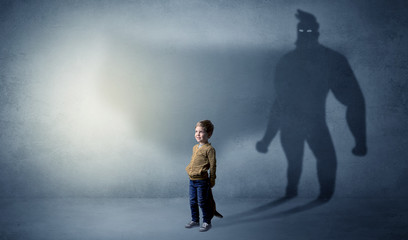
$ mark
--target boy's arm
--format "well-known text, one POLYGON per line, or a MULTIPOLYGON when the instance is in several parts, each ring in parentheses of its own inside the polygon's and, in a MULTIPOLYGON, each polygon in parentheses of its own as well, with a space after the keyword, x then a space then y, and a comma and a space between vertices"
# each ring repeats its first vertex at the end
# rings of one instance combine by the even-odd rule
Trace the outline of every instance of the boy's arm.
POLYGON ((216 156, 215 149, 213 148, 211 148, 208 153, 208 157, 210 165, 210 185, 211 189, 215 184, 216 174, 216 156))

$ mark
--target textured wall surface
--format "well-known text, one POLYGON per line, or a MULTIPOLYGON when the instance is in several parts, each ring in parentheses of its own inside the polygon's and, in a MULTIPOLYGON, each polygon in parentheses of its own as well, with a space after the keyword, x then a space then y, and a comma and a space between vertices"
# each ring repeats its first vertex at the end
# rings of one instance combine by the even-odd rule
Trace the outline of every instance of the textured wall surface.
MULTIPOLYGON (((216 127, 211 142, 217 151, 218 175, 215 191, 218 196, 233 197, 265 197, 282 195, 286 184, 286 161, 278 136, 273 140, 266 155, 255 151, 255 143, 263 137, 274 96, 273 77, 275 66, 280 57, 295 47, 297 21, 295 15, 298 8, 315 15, 320 25, 320 43, 344 55, 355 74, 365 99, 368 155, 361 157, 351 155, 354 140, 345 120, 346 107, 329 94, 326 103, 326 117, 338 161, 336 188, 336 197, 407 197, 408 163, 407 143, 408 131, 407 61, 408 57, 408 4, 404 1, 358 1, 346 0, 331 2, 322 0, 308 1, 110 1, 19 1, 0 2, 0 197, 105 196, 159 197, 178 197, 187 195, 187 176, 184 170, 190 159, 191 149, 194 144, 193 129, 198 120, 211 119, 216 127)), ((306 146, 299 194, 312 197, 318 193, 315 157, 306 146)))

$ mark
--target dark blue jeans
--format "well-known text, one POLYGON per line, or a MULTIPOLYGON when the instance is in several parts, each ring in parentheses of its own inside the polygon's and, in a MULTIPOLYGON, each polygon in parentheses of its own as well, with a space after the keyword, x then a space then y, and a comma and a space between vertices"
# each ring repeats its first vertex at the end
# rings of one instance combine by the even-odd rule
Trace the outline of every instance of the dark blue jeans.
POLYGON ((200 206, 203 216, 203 222, 211 224, 212 215, 212 211, 209 197, 210 191, 210 184, 208 179, 206 180, 190 180, 189 190, 190 202, 191 213, 192 217, 192 221, 199 222, 199 208, 200 206))

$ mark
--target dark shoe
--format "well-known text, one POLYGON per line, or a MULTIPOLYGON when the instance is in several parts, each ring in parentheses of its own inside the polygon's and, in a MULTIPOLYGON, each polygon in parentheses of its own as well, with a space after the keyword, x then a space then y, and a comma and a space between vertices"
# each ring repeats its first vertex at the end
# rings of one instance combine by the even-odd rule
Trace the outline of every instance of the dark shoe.
POLYGON ((209 230, 211 228, 211 224, 209 224, 205 222, 204 222, 200 228, 199 231, 201 232, 205 232, 209 230))
POLYGON ((214 216, 219 218, 223 218, 223 214, 222 216, 219 212, 215 211, 214 214, 214 216))
POLYGON ((189 228, 198 227, 200 225, 199 222, 196 222, 192 221, 190 222, 184 226, 186 227, 184 228, 189 228))

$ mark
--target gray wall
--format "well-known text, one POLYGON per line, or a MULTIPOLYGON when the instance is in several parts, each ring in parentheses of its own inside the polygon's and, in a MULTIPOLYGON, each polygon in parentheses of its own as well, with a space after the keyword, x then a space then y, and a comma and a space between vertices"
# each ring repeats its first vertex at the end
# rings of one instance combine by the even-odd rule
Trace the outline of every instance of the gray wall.
MULTIPOLYGON (((282 55, 294 48, 297 21, 294 15, 298 8, 314 14, 320 24, 320 42, 346 56, 364 93, 367 112, 368 155, 362 158, 351 155, 354 141, 345 121, 345 108, 330 94, 327 100, 327 121, 334 141, 338 163, 336 197, 407 197, 407 142, 408 99, 407 94, 407 4, 403 1, 280 1, 184 1, 1 1, 0 10, 0 141, 0 197, 107 196, 153 197, 178 197, 187 195, 187 177, 184 168, 189 162, 194 141, 193 128, 198 120, 211 119, 216 127, 211 142, 217 151, 218 175, 215 194, 220 197, 266 197, 282 195, 286 182, 286 162, 278 136, 274 139, 266 155, 255 151, 255 143, 263 136, 274 95, 272 80, 275 64, 282 55)), ((315 196, 318 192, 315 158, 306 147, 300 190, 302 196, 315 196)))

